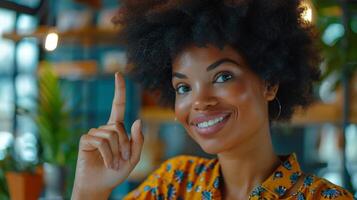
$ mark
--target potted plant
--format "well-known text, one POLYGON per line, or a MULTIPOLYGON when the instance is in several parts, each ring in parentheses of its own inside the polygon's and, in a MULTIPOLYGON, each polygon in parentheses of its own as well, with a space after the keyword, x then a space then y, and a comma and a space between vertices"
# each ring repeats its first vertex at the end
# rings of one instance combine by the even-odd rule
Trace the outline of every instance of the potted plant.
POLYGON ((8 199, 10 196, 10 199, 23 200, 38 200, 43 189, 43 174, 42 167, 39 166, 38 163, 30 162, 23 161, 19 159, 16 159, 16 155, 12 152, 8 151, 5 158, 0 161, 1 171, 2 183, 6 183, 6 185, 2 185, 0 191, 2 192, 1 199, 8 199))
POLYGON ((62 95, 61 90, 60 83, 58 78, 53 71, 49 63, 41 65, 39 70, 38 77, 39 94, 38 105, 38 111, 34 117, 36 122, 40 138, 40 143, 42 150, 40 156, 44 163, 45 192, 45 198, 55 199, 56 198, 63 198, 65 191, 65 185, 67 173, 65 167, 69 165, 71 157, 76 150, 77 140, 78 134, 76 134, 71 127, 71 118, 69 110, 62 95))

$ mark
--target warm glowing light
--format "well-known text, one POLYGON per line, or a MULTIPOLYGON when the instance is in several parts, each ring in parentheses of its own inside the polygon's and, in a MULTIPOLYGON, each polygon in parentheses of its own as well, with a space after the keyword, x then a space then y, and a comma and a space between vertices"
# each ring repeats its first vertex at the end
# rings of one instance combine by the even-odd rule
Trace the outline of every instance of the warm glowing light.
POLYGON ((313 15, 311 6, 307 4, 303 5, 305 8, 304 12, 302 14, 302 18, 306 21, 311 23, 313 19, 312 20, 312 15, 313 15))
POLYGON ((48 51, 52 51, 56 49, 58 44, 58 41, 59 37, 57 33, 50 33, 46 36, 45 43, 45 49, 48 51))
POLYGON ((314 19, 313 18, 313 7, 311 3, 307 1, 303 1, 302 3, 301 1, 301 7, 305 9, 304 10, 301 14, 301 17, 305 22, 312 23, 314 19))

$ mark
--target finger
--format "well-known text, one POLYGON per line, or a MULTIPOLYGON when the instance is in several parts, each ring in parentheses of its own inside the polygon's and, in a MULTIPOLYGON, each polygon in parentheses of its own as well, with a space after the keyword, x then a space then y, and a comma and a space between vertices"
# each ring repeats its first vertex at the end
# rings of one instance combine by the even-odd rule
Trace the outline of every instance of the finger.
POLYGON ((112 106, 111 114, 109 119, 108 124, 113 124, 118 122, 122 122, 124 121, 125 105, 126 96, 125 81, 124 77, 121 74, 117 73, 115 75, 115 89, 113 101, 112 106))
POLYGON ((125 129, 123 125, 124 124, 117 124, 116 128, 117 128, 119 138, 119 142, 121 150, 122 156, 124 159, 125 160, 129 160, 130 158, 131 151, 130 148, 130 142, 127 134, 126 133, 125 129))
POLYGON ((112 151, 113 159, 113 164, 114 168, 118 170, 119 168, 120 153, 119 140, 118 142, 119 138, 117 132, 114 130, 99 129, 95 129, 95 131, 89 132, 89 134, 94 136, 106 139, 109 144, 112 151))
POLYGON ((131 138, 130 142, 131 148, 131 156, 130 160, 133 164, 137 164, 139 162, 142 149, 144 140, 144 137, 142 133, 142 124, 141 120, 136 120, 133 124, 131 128, 131 138))
POLYGON ((102 158, 106 167, 109 168, 113 168, 112 161, 112 156, 113 158, 112 152, 109 145, 106 140, 106 139, 94 136, 89 134, 86 134, 82 136, 81 144, 82 146, 82 150, 86 151, 87 148, 85 147, 89 147, 90 151, 94 148, 95 149, 99 151, 102 158))
POLYGON ((116 131, 117 135, 119 139, 119 146, 121 154, 121 157, 125 160, 129 160, 131 151, 130 147, 130 143, 129 138, 122 123, 115 123, 117 124, 113 124, 102 126, 99 128, 109 130, 116 131))

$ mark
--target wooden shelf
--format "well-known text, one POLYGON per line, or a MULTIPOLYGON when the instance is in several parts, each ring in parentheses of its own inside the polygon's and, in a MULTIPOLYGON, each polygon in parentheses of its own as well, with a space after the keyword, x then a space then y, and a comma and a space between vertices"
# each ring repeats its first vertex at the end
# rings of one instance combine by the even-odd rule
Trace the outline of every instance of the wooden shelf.
POLYGON ((341 113, 336 105, 331 104, 317 103, 312 105, 306 110, 297 110, 293 116, 291 122, 295 125, 317 124, 326 123, 334 123, 336 124, 341 123, 342 120, 341 113))
POLYGON ((1 37, 12 40, 16 42, 20 41, 25 38, 35 38, 40 41, 44 41, 48 33, 55 32, 59 35, 59 43, 66 44, 71 44, 75 43, 75 44, 79 43, 83 45, 104 44, 115 44, 115 42, 119 40, 118 33, 120 29, 119 28, 115 29, 101 29, 94 27, 89 27, 81 29, 75 30, 63 31, 65 32, 58 31, 55 27, 41 26, 34 32, 27 34, 8 33, 4 33, 1 37))
POLYGON ((140 112, 140 114, 139 114, 142 120, 150 122, 156 122, 160 123, 161 122, 165 122, 174 121, 175 117, 174 111, 170 109, 157 107, 158 106, 146 106, 148 107, 143 107, 140 112))
MULTIPOLYGON (((338 88, 336 91, 336 101, 330 104, 319 102, 316 103, 307 108, 306 112, 301 110, 295 113, 292 119, 292 123, 299 125, 326 123, 342 124, 343 116, 343 97, 342 88, 338 88)), ((349 110, 350 114, 349 119, 351 123, 357 124, 357 74, 352 78, 351 83, 350 94, 350 106, 349 110)))
POLYGON ((54 62, 40 61, 37 73, 41 73, 41 69, 46 65, 50 65, 50 66, 57 77, 62 80, 77 81, 82 81, 105 80, 114 80, 115 72, 119 72, 122 70, 118 68, 118 69, 114 71, 104 71, 98 70, 98 64, 96 60, 80 60, 76 61, 54 62))

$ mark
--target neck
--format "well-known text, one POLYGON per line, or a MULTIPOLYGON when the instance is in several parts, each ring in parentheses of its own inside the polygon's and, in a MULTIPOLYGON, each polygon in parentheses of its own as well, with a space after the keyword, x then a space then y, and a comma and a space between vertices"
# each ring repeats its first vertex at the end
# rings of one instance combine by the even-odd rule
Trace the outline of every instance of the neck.
POLYGON ((262 129, 256 133, 250 138, 243 142, 235 148, 221 153, 218 156, 219 161, 224 181, 223 196, 228 199, 248 199, 249 196, 254 187, 264 182, 278 166, 280 163, 279 159, 274 152, 269 130, 269 126, 267 123, 266 128, 262 129))

